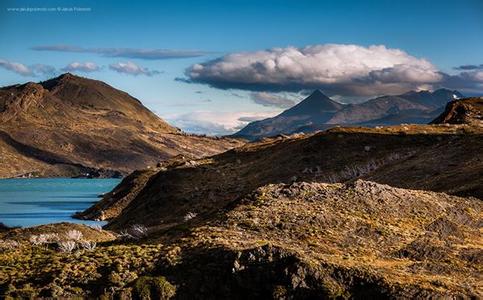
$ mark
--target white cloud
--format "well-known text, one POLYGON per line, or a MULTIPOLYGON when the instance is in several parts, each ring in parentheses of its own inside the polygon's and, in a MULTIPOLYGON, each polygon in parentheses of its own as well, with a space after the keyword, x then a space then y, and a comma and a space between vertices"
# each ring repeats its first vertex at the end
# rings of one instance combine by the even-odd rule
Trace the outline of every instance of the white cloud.
POLYGON ((70 72, 80 71, 81 72, 92 72, 99 71, 100 69, 100 67, 94 63, 92 62, 83 62, 85 63, 79 62, 73 62, 66 66, 67 67, 62 68, 63 71, 70 72))
POLYGON ((21 63, 8 61, 6 60, 0 59, 0 67, 10 71, 12 71, 23 76, 34 76, 33 72, 30 68, 25 65, 21 63))
POLYGON ((412 83, 419 84, 432 83, 440 81, 442 77, 436 69, 428 65, 426 67, 411 65, 398 64, 392 67, 379 70, 371 71, 368 75, 377 81, 384 83, 412 83))
POLYGON ((142 67, 132 62, 128 61, 129 62, 121 62, 113 64, 110 65, 109 68, 119 73, 129 74, 134 76, 141 75, 151 76, 156 75, 161 73, 161 72, 154 70, 150 70, 147 68, 142 67))
POLYGON ((391 49, 381 45, 365 47, 356 45, 332 44, 326 44, 298 48, 292 47, 271 49, 262 51, 234 53, 200 64, 195 64, 187 70, 186 74, 191 82, 205 83, 218 88, 236 88, 257 91, 296 91, 308 89, 320 88, 330 94, 349 95, 375 95, 383 93, 391 93, 404 91, 421 85, 439 82, 442 76, 434 65, 422 58, 416 58, 399 49, 391 49))
POLYGON ((266 118, 271 117, 279 113, 281 111, 265 112, 225 112, 203 111, 190 112, 190 113, 165 116, 163 117, 172 124, 188 132, 201 134, 216 135, 226 135, 231 134, 239 130, 249 123, 249 122, 266 118))
POLYGON ((0 68, 2 68, 16 73, 23 76, 27 76, 34 77, 37 75, 53 75, 56 71, 55 67, 49 65, 41 64, 36 64, 28 66, 24 64, 17 62, 13 62, 2 59, 0 59, 0 68))

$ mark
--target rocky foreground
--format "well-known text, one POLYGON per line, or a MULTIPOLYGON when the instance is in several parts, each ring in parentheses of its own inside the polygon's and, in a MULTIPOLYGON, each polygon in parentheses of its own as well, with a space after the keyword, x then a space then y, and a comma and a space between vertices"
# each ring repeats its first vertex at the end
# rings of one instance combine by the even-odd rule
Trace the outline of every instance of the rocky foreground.
POLYGON ((200 217, 194 214, 184 216, 184 222, 165 230, 153 227, 144 232, 131 227, 117 233, 75 225, 60 224, 31 229, 17 229, 1 234, 0 274, 1 292, 4 296, 21 297, 108 297, 121 296, 145 299, 230 298, 348 298, 478 298, 483 296, 481 281, 483 246, 481 242, 482 202, 476 198, 463 198, 440 193, 395 188, 367 181, 358 180, 347 184, 308 183, 274 184, 264 186, 214 212, 210 216, 200 217), (73 229, 83 232, 82 237, 76 240, 77 246, 69 251, 62 250, 62 242, 69 239, 67 232, 73 229), (54 239, 37 244, 32 241, 32 236, 58 234, 54 239), (94 249, 84 247, 82 239, 98 242, 94 249))

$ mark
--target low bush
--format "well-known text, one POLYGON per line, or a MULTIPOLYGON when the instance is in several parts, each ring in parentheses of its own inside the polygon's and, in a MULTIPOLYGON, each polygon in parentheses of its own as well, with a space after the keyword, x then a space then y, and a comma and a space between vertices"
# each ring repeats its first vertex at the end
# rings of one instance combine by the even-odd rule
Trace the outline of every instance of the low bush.
POLYGON ((170 299, 175 295, 176 291, 176 287, 166 280, 166 278, 162 276, 156 277, 142 276, 135 281, 133 292, 135 297, 142 300, 157 299, 165 300, 170 299))

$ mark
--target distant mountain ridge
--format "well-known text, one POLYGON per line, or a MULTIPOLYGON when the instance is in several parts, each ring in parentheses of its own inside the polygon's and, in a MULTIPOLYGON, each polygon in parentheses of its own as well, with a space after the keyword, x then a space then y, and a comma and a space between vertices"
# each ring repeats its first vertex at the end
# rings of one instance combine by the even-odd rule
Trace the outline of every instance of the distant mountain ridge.
POLYGON ((274 117, 253 122, 248 125, 232 136, 241 137, 251 140, 282 134, 290 134, 298 132, 311 132, 325 129, 339 125, 361 125, 365 126, 392 125, 404 123, 415 123, 424 124, 429 122, 442 113, 446 104, 450 101, 464 97, 460 92, 446 89, 440 89, 433 92, 425 91, 416 92, 412 91, 398 96, 384 96, 372 99, 362 103, 345 105, 332 100, 321 92, 317 90, 298 104, 274 117))
POLYGON ((49 177, 54 176, 117 176, 126 174, 136 169, 142 169, 179 154, 197 157, 214 154, 231 148, 242 142, 231 139, 217 139, 186 134, 168 124, 149 110, 137 99, 124 92, 114 88, 103 82, 77 76, 68 73, 43 82, 21 84, 0 88, 0 177, 33 176, 49 177))

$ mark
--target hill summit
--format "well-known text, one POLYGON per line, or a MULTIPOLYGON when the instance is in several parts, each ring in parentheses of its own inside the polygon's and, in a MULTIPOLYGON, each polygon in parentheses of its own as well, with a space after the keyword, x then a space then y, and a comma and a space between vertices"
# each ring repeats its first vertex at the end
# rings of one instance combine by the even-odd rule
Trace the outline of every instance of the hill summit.
POLYGON ((216 139, 186 134, 168 124, 149 110, 137 99, 101 81, 81 77, 68 73, 40 83, 31 82, 0 88, 0 168, 0 177, 33 176, 109 176, 125 174, 134 170, 154 165, 161 161, 179 154, 197 157, 214 154, 228 149, 241 142, 229 139, 216 139))

